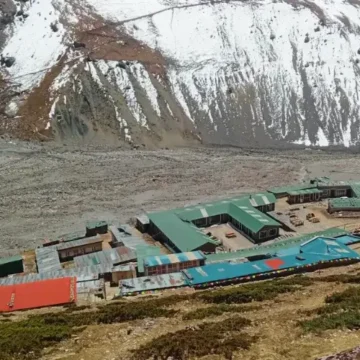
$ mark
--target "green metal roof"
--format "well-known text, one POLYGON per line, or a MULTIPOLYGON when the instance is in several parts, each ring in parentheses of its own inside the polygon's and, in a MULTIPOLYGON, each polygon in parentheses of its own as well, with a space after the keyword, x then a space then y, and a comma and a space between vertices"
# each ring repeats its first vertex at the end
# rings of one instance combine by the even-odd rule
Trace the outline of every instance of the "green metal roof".
POLYGON ((181 211, 175 213, 181 219, 185 221, 193 221, 199 219, 222 214, 226 214, 228 210, 228 207, 229 203, 225 203, 219 204, 216 203, 210 206, 208 204, 204 205, 198 205, 195 207, 190 207, 183 209, 181 209, 181 211))
POLYGON ((358 198, 335 198, 333 199, 329 199, 329 205, 332 207, 341 209, 342 208, 360 208, 360 199, 358 198))
POLYGON ((316 177, 312 179, 310 179, 310 182, 313 183, 315 182, 320 183, 328 183, 332 181, 331 178, 324 176, 320 177, 316 177))
POLYGON ((250 204, 255 207, 267 205, 276 203, 276 199, 275 195, 269 192, 265 192, 263 193, 258 193, 247 196, 247 198, 250 204))
POLYGON ((144 273, 144 258, 151 256, 163 255, 162 251, 161 253, 161 248, 157 246, 147 245, 138 245, 137 247, 136 245, 137 265, 139 274, 140 273, 144 273))
POLYGON ((303 235, 276 242, 268 245, 264 245, 251 248, 247 249, 244 249, 233 252, 210 254, 207 255, 206 263, 219 262, 224 261, 228 261, 238 259, 245 257, 275 253, 275 252, 295 246, 299 245, 304 242, 318 236, 330 237, 334 237, 350 233, 345 230, 337 228, 331 228, 326 230, 318 232, 303 235))
POLYGON ((310 189, 317 188, 317 185, 315 184, 306 183, 303 183, 294 185, 287 186, 275 187, 267 190, 270 192, 274 194, 277 194, 288 193, 292 191, 297 191, 306 189, 310 189))
POLYGON ((106 226, 109 224, 105 221, 101 220, 96 220, 94 221, 87 221, 86 224, 86 228, 89 229, 93 229, 104 226, 106 226))
POLYGON ((81 231, 77 232, 71 233, 61 235, 56 238, 56 240, 62 240, 66 242, 68 241, 72 241, 80 239, 85 237, 85 233, 84 231, 80 232, 81 231))
POLYGON ((195 250, 208 243, 213 243, 217 245, 219 244, 211 239, 200 231, 201 230, 196 227, 190 222, 184 221, 174 213, 170 211, 161 212, 153 213, 148 214, 149 219, 164 233, 166 237, 170 239, 178 249, 182 252, 186 252, 190 251, 195 250))
POLYGON ((20 255, 14 255, 14 256, 2 258, 0 258, 0 265, 2 265, 14 262, 22 261, 22 256, 20 255))
POLYGON ((175 213, 183 220, 188 221, 192 221, 206 217, 229 213, 229 204, 233 204, 239 206, 252 206, 257 207, 276 203, 276 198, 273 194, 266 192, 263 193, 259 193, 248 195, 235 197, 221 200, 187 207, 174 210, 175 213))
POLYGON ((306 189, 296 190, 288 192, 288 195, 293 195, 291 196, 300 195, 315 194, 322 193, 322 191, 316 188, 311 188, 313 189, 306 189))
POLYGON ((356 182, 358 183, 352 183, 351 186, 353 192, 356 197, 360 198, 360 183, 356 182))
POLYGON ((240 223, 242 224, 250 230, 255 233, 259 232, 261 229, 267 226, 273 226, 280 227, 281 225, 275 220, 253 207, 249 206, 242 205, 238 206, 234 204, 229 204, 229 215, 240 223))
POLYGON ((248 195, 244 195, 207 203, 166 211, 148 214, 149 219, 170 239, 181 252, 193 251, 208 243, 212 243, 216 245, 221 244, 217 241, 215 241, 206 235, 198 228, 191 223, 198 219, 224 214, 228 214, 237 220, 252 231, 256 232, 265 226, 280 226, 280 224, 271 218, 256 209, 254 206, 258 206, 267 205, 275 203, 276 199, 274 195, 267 192, 248 195))

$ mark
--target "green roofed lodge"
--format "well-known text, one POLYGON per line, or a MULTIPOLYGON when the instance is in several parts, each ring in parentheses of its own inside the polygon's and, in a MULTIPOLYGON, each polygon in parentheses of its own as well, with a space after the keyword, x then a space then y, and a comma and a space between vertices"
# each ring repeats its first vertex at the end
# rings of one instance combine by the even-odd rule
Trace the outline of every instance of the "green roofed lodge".
POLYGON ((274 195, 267 192, 238 197, 166 211, 151 213, 148 214, 149 222, 149 233, 155 240, 160 241, 173 252, 177 253, 200 250, 206 253, 212 253, 221 244, 220 240, 207 235, 203 229, 210 226, 218 224, 230 223, 241 233, 251 241, 257 243, 266 241, 277 237, 281 226, 278 222, 265 213, 267 211, 273 211, 276 199, 274 195))

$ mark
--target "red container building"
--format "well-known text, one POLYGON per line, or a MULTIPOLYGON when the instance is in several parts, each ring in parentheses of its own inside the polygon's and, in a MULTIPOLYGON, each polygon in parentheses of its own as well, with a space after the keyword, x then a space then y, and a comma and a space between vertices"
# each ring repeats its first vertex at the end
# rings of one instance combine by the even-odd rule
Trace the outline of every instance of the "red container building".
POLYGON ((76 302, 77 295, 76 278, 74 277, 69 277, 67 278, 60 278, 47 280, 43 280, 30 283, 17 284, 13 285, 0 286, 0 312, 7 312, 52 306, 57 305, 62 305, 76 302))

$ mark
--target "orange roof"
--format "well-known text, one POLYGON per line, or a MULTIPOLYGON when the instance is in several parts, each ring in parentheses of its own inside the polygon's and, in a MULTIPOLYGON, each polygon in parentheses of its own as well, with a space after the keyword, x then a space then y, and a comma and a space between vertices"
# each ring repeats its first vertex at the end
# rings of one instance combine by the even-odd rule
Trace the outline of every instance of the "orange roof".
POLYGON ((71 303, 76 301, 77 291, 75 277, 62 278, 38 281, 36 282, 11 285, 0 286, 0 312, 5 312, 37 308, 71 303))

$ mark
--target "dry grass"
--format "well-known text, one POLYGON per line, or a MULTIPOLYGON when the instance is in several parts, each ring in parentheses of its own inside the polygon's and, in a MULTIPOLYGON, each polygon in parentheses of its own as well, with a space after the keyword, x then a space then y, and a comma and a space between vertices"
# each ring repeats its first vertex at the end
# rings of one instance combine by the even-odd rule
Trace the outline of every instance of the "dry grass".
MULTIPOLYGON (((248 350, 244 349, 233 352, 233 360, 256 360, 260 359, 271 360, 306 360, 347 349, 357 345, 360 331, 332 330, 326 331, 321 334, 308 334, 298 325, 299 321, 308 318, 303 312, 308 312, 324 306, 326 296, 343 291, 350 286, 341 282, 329 282, 329 278, 325 282, 317 281, 294 292, 288 292, 269 300, 255 301, 248 305, 239 305, 243 307, 250 306, 249 310, 240 315, 250 320, 252 324, 245 332, 250 336, 255 336, 258 340, 252 344, 248 350)), ((161 318, 150 320, 140 320, 127 324, 98 325, 90 326, 76 339, 71 339, 63 343, 50 355, 44 356, 45 360, 56 359, 75 360, 81 359, 90 360, 128 360, 133 354, 133 350, 150 343, 161 336, 171 333, 181 331, 190 326, 196 328, 201 324, 211 322, 221 322, 239 315, 227 312, 199 320, 183 320, 184 314, 189 313, 195 314, 198 309, 215 305, 205 305, 198 299, 194 300, 189 296, 184 296, 177 301, 167 300, 160 298, 159 304, 168 304, 169 308, 180 310, 173 318, 167 319, 161 318)), ((208 360, 224 359, 224 355, 213 354, 203 358, 208 360)), ((323 271, 322 276, 331 275, 335 273, 331 268, 328 273, 323 271)), ((341 268, 352 271, 355 267, 341 268)), ((320 280, 318 275, 315 280, 320 280)))
POLYGON ((28 312, 0 317, 0 359, 13 359, 7 350, 8 346, 22 351, 21 360, 27 353, 29 359, 40 358, 40 350, 44 345, 49 348, 41 354, 43 359, 92 360, 128 359, 132 358, 141 359, 156 355, 168 356, 174 350, 180 359, 190 359, 194 356, 205 355, 205 359, 287 359, 296 360, 311 359, 357 346, 359 336, 357 310, 360 300, 360 288, 357 284, 359 270, 356 266, 344 268, 349 273, 338 275, 331 269, 311 277, 298 276, 272 281, 267 281, 200 292, 125 299, 100 306, 70 307, 64 310, 56 309, 52 312, 28 312), (227 327, 237 318, 247 328, 227 327), (345 311, 348 315, 344 321, 338 316, 345 311), (185 353, 181 350, 183 344, 187 349, 185 353), (192 334, 200 340, 194 342, 192 334), (208 334, 201 337, 198 332, 208 334), (8 338, 3 331, 12 335, 8 338), (182 341, 175 341, 179 335, 182 341), (39 344, 34 337, 41 339, 39 344), (224 340, 232 338, 231 343, 224 340), (347 327, 353 331, 343 329, 347 327), (30 354, 35 349, 36 353, 30 354))

